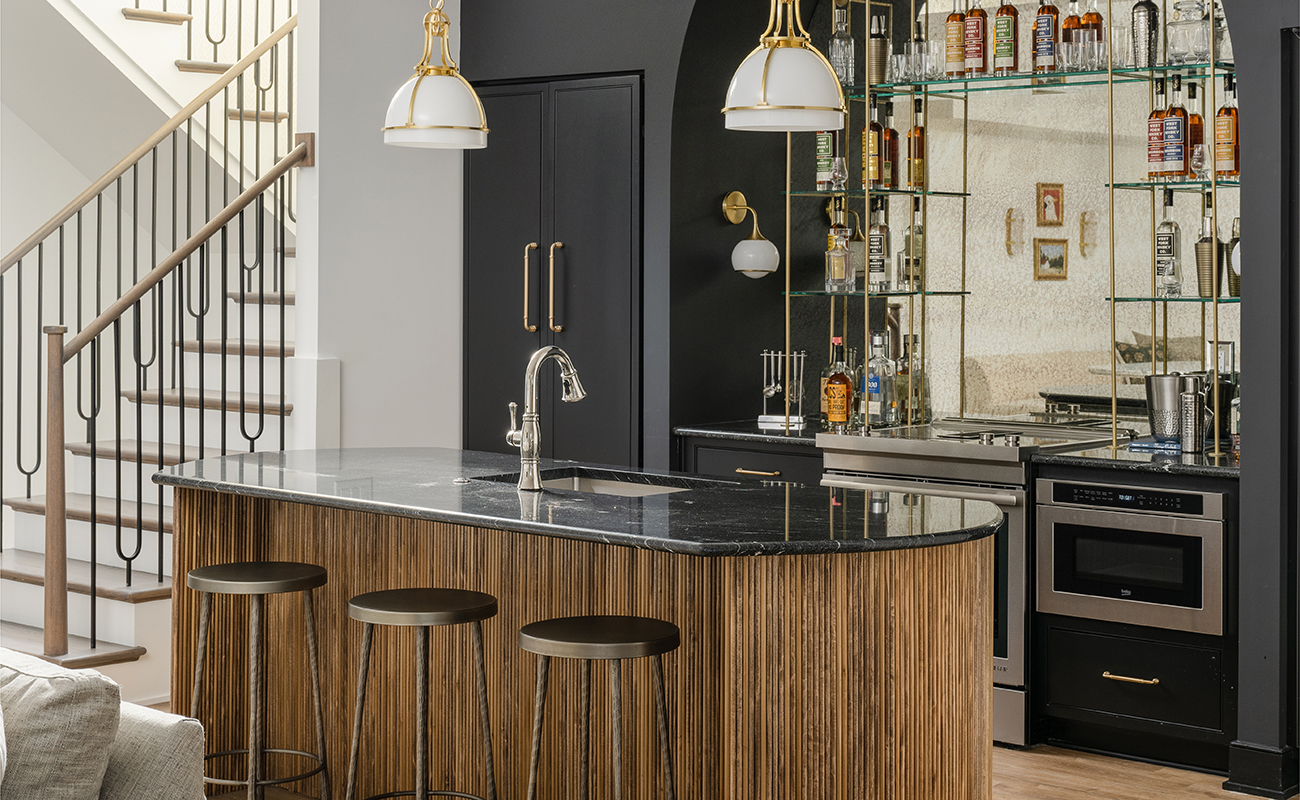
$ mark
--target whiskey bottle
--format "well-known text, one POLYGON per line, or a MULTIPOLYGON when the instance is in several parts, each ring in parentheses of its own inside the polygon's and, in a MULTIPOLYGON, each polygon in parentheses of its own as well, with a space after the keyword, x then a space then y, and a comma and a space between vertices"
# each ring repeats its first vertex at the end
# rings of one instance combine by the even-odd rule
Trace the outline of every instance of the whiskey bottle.
POLYGON ((1166 188, 1163 192, 1163 217, 1156 230, 1156 297, 1180 298, 1182 287, 1181 252, 1181 230, 1179 224, 1172 217, 1174 198, 1173 190, 1166 188))
MULTIPOLYGON (((1188 95, 1187 152, 1190 166, 1194 148, 1198 145, 1204 146, 1204 118, 1202 113, 1202 104, 1199 95, 1199 87, 1190 81, 1187 88, 1188 95)), ((1204 157, 1209 158, 1208 152, 1204 157)))
POLYGON ((870 117, 869 124, 864 128, 863 135, 864 170, 863 179, 863 189, 882 188, 888 185, 883 175, 882 164, 883 127, 880 122, 876 99, 874 95, 869 99, 870 117))
POLYGON ((848 429, 850 422, 854 391, 847 364, 844 361, 844 350, 841 337, 833 337, 833 352, 832 361, 828 368, 829 373, 824 380, 823 395, 826 414, 824 427, 828 430, 842 432, 848 429))
POLYGON ((986 36, 987 14, 981 7, 981 0, 971 0, 970 7, 965 18, 965 35, 964 39, 965 57, 965 70, 967 75, 982 75, 988 73, 988 64, 986 50, 986 36))
POLYGON ((882 156, 881 165, 883 186, 887 188, 897 188, 902 166, 899 160, 899 134, 894 128, 894 106, 892 100, 885 102, 885 125, 882 135, 882 156))
MULTIPOLYGON (((863 265, 868 263, 867 256, 867 239, 864 235, 859 215, 851 209, 848 213, 852 215, 855 223, 847 246, 852 263, 856 265, 863 265)), ((864 272, 860 267, 855 272, 855 291, 863 290, 863 283, 866 279, 864 272)))
POLYGON ((1165 175, 1164 152, 1164 129, 1163 122, 1166 115, 1165 82, 1163 78, 1156 78, 1155 83, 1155 96, 1154 107, 1148 118, 1148 178, 1152 181, 1163 180, 1165 175))
POLYGON ((835 221, 829 232, 829 246, 825 256, 825 292, 830 293, 853 293, 856 288, 856 266, 853 262, 848 246, 851 233, 844 221, 844 213, 841 209, 836 211, 835 221))
POLYGON ((1234 177, 1240 175, 1240 163, 1238 117, 1235 76, 1230 74, 1225 77, 1225 102, 1216 113, 1215 138, 1215 158, 1217 175, 1223 177, 1234 177))
POLYGON ((945 75, 950 78, 963 77, 966 71, 965 50, 965 15, 960 9, 961 0, 953 0, 953 12, 946 18, 945 29, 945 75))
POLYGON ((1061 24, 1061 44, 1083 43, 1082 31, 1083 27, 1079 11, 1078 0, 1069 0, 1069 4, 1066 17, 1061 24))
POLYGON ((868 291, 874 293, 883 293, 891 291, 892 284, 889 273, 890 233, 884 212, 885 198, 873 198, 871 208, 871 223, 868 235, 868 291))
MULTIPOLYGON (((1086 40, 1094 42, 1105 42, 1105 28, 1103 16, 1098 8, 1098 0, 1088 0, 1088 9, 1082 16, 1081 20, 1086 40)), ((1105 69, 1105 63, 1092 66, 1093 69, 1105 69)))
POLYGON ((921 198, 913 196, 912 223, 906 233, 904 243, 904 262, 906 273, 896 276, 902 290, 912 292, 923 291, 924 232, 921 219, 921 198))
POLYGON ((873 427, 887 426, 897 424, 897 413, 898 409, 896 377, 894 363, 889 359, 888 346, 884 334, 874 331, 870 338, 871 355, 866 371, 867 419, 868 424, 873 427))
POLYGON ((1002 0, 995 16, 994 47, 994 74, 998 76, 1008 76, 1019 72, 1018 53, 1018 10, 1009 0, 1002 0))
POLYGON ((1140 69, 1147 69, 1158 66, 1159 50, 1160 12, 1156 4, 1150 0, 1136 0, 1131 11, 1131 26, 1133 67, 1140 69))
POLYGON ((815 151, 816 165, 816 185, 817 191, 829 191, 832 187, 832 172, 834 159, 837 154, 835 146, 836 138, 835 133, 830 131, 819 131, 816 135, 815 151))
POLYGON ((928 423, 932 418, 932 414, 928 376, 919 360, 915 358, 917 335, 903 335, 902 340, 902 353, 897 362, 896 371, 896 394, 898 405, 898 421, 902 424, 911 425, 928 423))
POLYGON ((1059 10, 1050 0, 1046 0, 1038 9, 1035 20, 1034 37, 1034 72, 1039 73, 1048 73, 1057 71, 1059 43, 1059 10))
POLYGON ((854 84, 855 55, 855 43, 848 29, 848 0, 834 0, 834 31, 827 50, 828 58, 837 77, 844 86, 854 84))
POLYGON ((1223 268, 1223 259, 1219 258, 1216 272, 1215 265, 1215 249, 1218 245, 1218 236, 1214 226, 1213 207, 1213 196, 1207 192, 1204 196, 1204 212, 1201 236, 1195 245, 1198 279, 1198 288, 1200 297, 1209 298, 1216 296, 1220 289, 1219 273, 1223 268))
POLYGON ((926 184, 926 135, 924 123, 924 103, 923 99, 916 99, 914 105, 915 123, 908 135, 908 185, 910 189, 923 190, 926 184))
POLYGON ((1182 93, 1181 76, 1176 75, 1172 77, 1173 85, 1173 98, 1163 121, 1164 171, 1167 180, 1180 181, 1186 179, 1189 173, 1187 138, 1188 134, 1188 113, 1182 103, 1182 93))

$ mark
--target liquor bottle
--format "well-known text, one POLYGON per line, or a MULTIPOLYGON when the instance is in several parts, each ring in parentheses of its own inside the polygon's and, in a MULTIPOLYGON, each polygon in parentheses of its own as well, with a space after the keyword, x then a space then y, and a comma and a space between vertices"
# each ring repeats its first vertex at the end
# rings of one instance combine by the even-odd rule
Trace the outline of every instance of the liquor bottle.
POLYGON ((885 125, 882 135, 882 160, 881 165, 883 185, 887 188, 897 188, 902 166, 899 160, 899 134, 894 128, 894 106, 892 100, 885 102, 885 125))
POLYGON ((829 191, 832 186, 832 174, 833 162, 836 155, 834 146, 836 139, 833 131, 819 131, 816 135, 815 151, 816 165, 816 187, 818 191, 829 191))
POLYGON ((1181 296, 1182 284, 1181 253, 1181 230, 1179 224, 1172 217, 1174 198, 1173 190, 1165 189, 1163 193, 1163 217, 1156 230, 1156 296, 1175 298, 1181 296))
POLYGON ((1059 10, 1050 0, 1046 0, 1038 9, 1035 21, 1034 36, 1034 72, 1039 73, 1048 73, 1057 71, 1059 43, 1059 10))
POLYGON ((1216 296, 1220 288, 1219 275, 1223 268, 1222 257, 1219 260, 1217 273, 1214 262, 1216 255, 1215 251, 1219 238, 1214 226, 1213 207, 1213 196, 1208 192, 1204 196, 1204 212, 1201 236, 1195 245, 1197 265, 1199 296, 1207 298, 1216 296))
POLYGON ((1235 76, 1230 74, 1225 77, 1225 102, 1216 113, 1215 138, 1215 158, 1217 175, 1223 177, 1234 177, 1240 175, 1239 136, 1235 76))
MULTIPOLYGON (((1187 144, 1188 162, 1190 167, 1194 148, 1198 145, 1204 146, 1204 118, 1202 112, 1202 105, 1199 93, 1199 87, 1193 82, 1189 82, 1187 89, 1188 93, 1188 111, 1187 144)), ((1204 153, 1207 162, 1210 154, 1204 153)), ((1194 170, 1189 171, 1194 174, 1194 170)))
POLYGON ((1240 235, 1240 217, 1235 217, 1232 224, 1232 237, 1226 246, 1227 260, 1226 270, 1228 287, 1228 297, 1240 297, 1240 255, 1239 251, 1240 235))
POLYGON ((889 59, 889 41, 884 28, 884 18, 878 15, 872 16, 867 46, 867 80, 869 85, 877 86, 886 82, 887 78, 887 67, 889 59))
POLYGON ((963 77, 966 71, 965 52, 965 15, 960 9, 960 0, 953 0, 953 12, 946 18, 945 29, 945 75, 950 78, 963 77))
MULTIPOLYGON (((1103 16, 1098 8, 1098 0, 1088 0, 1088 7, 1081 19, 1083 31, 1091 33, 1085 33, 1087 41, 1105 42, 1105 26, 1103 16)), ((1104 64, 1093 67, 1099 69, 1104 68, 1104 64)))
POLYGON ((883 333, 873 332, 870 339, 871 357, 866 370, 867 420, 872 427, 896 425, 898 405, 895 366, 889 358, 887 342, 883 333))
POLYGON ((844 211, 840 209, 835 212, 835 220, 828 234, 829 245, 825 255, 825 291, 829 293, 850 293, 856 290, 856 266, 853 262, 848 247, 851 232, 844 221, 844 211))
POLYGON ((885 198, 872 198, 871 223, 868 235, 868 292, 881 293, 891 291, 892 283, 889 275, 890 233, 885 217, 885 198))
POLYGON ((883 174, 882 166, 883 134, 884 130, 879 120, 879 114, 876 99, 874 95, 869 99, 870 117, 869 124, 863 129, 863 150, 864 155, 863 178, 863 189, 887 187, 887 182, 883 174))
POLYGON ((834 7, 834 31, 828 47, 828 58, 836 75, 844 86, 854 84, 855 43, 848 29, 848 0, 836 0, 834 7))
POLYGON ((912 223, 906 231, 904 243, 904 262, 907 272, 897 276, 897 280, 903 290, 912 292, 923 291, 924 232, 921 219, 921 198, 913 196, 912 223))
POLYGON ((1148 118, 1148 178, 1152 181, 1163 180, 1165 174, 1164 155, 1164 127, 1163 122, 1166 116, 1165 83, 1164 78, 1156 78, 1155 83, 1155 97, 1154 106, 1148 118))
POLYGON ((914 359, 917 336, 908 334, 902 337, 902 353, 897 362, 896 371, 896 394, 898 406, 898 419, 901 424, 913 425, 927 423, 933 416, 930 402, 929 379, 919 360, 914 359))
POLYGON ((966 15, 964 25, 965 34, 964 38, 965 70, 967 75, 982 75, 988 73, 988 66, 986 40, 987 13, 981 8, 981 0, 971 0, 970 7, 966 15))
POLYGON ((1019 72, 1018 53, 1018 11, 1010 0, 1002 0, 995 16, 994 49, 994 74, 998 76, 1008 76, 1019 72))
POLYGON ((1175 74, 1172 79, 1173 83, 1173 98, 1163 121, 1164 157, 1164 173, 1167 180, 1181 181, 1186 179, 1190 171, 1188 161, 1188 113, 1182 103, 1182 93, 1181 76, 1175 74))
MULTIPOLYGON (((860 216, 854 211, 850 210, 848 212, 854 219, 854 224, 847 248, 850 254, 850 258, 855 265, 863 265, 867 263, 867 240, 863 233, 860 216)), ((864 271, 859 267, 855 272, 855 291, 864 289, 862 284, 865 280, 864 271)))
POLYGON ((839 431, 847 430, 850 422, 854 391, 848 367, 844 360, 844 351, 841 337, 833 337, 833 350, 832 361, 828 368, 829 374, 824 378, 823 394, 826 413, 824 428, 828 430, 839 431))
POLYGON ((1061 24, 1061 42, 1065 44, 1082 43, 1083 39, 1081 34, 1083 29, 1082 20, 1079 13, 1078 0, 1069 0, 1067 15, 1061 24))
POLYGON ((1151 0, 1137 0, 1131 9, 1131 48, 1134 68, 1147 69, 1158 66, 1159 54, 1159 40, 1160 20, 1159 7, 1151 0))
POLYGON ((917 99, 914 104, 915 118, 915 123, 908 135, 908 187, 914 189, 924 189, 926 184, 926 148, 923 103, 923 99, 917 99))

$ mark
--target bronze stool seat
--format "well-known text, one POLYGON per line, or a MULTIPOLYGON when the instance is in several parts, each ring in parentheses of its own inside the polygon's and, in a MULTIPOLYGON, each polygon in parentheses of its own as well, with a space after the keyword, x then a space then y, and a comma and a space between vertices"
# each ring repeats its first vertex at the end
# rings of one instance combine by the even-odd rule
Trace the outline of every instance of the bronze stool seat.
POLYGON ((321 566, 294 562, 245 562, 213 565, 193 569, 186 576, 186 586, 200 593, 200 619, 190 716, 198 716, 213 595, 250 595, 249 640, 249 726, 248 747, 205 754, 205 761, 236 755, 248 755, 248 774, 245 781, 204 777, 206 784, 247 787, 248 800, 261 800, 267 787, 290 783, 319 774, 321 800, 330 800, 330 788, 326 757, 318 652, 312 590, 327 583, 327 571, 321 566), (301 593, 311 676, 318 753, 265 747, 262 740, 266 662, 262 650, 265 599, 268 594, 301 593), (262 773, 265 753, 292 755, 314 760, 317 766, 305 772, 284 778, 265 778, 262 773))
POLYGON ((622 800, 622 754, 621 750, 622 722, 621 663, 623 659, 652 657, 657 725, 667 800, 676 800, 672 769, 662 663, 662 655, 681 646, 678 626, 665 621, 646 617, 611 615, 558 618, 531 623, 519 630, 520 649, 539 655, 527 800, 535 800, 550 657, 581 659, 580 671, 579 772, 579 799, 586 800, 589 791, 590 687, 591 662, 595 660, 609 661, 612 710, 615 798, 622 800))
POLYGON ((353 597, 348 604, 348 616, 364 623, 346 794, 346 800, 353 800, 356 789, 362 726, 374 625, 416 627, 416 786, 414 790, 394 791, 372 796, 368 800, 404 796, 425 800, 430 796, 445 796, 484 800, 476 795, 448 790, 428 790, 428 759, 429 627, 473 623, 472 635, 488 789, 486 800, 496 800, 496 786, 485 673, 482 622, 496 615, 498 610, 496 597, 482 592, 443 588, 407 588, 372 592, 353 597))

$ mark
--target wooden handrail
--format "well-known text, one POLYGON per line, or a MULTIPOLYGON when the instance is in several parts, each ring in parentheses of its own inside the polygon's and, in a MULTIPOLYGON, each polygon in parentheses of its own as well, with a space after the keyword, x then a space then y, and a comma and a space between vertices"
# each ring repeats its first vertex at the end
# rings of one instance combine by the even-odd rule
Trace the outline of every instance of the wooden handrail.
POLYGON ((155 147, 170 135, 296 27, 298 18, 295 14, 222 75, 207 89, 181 110, 140 145, 0 261, 0 276, 4 273, 52 233, 65 223, 155 147))
POLYGON ((62 351, 62 360, 65 364, 124 313, 182 262, 293 167, 305 161, 310 163, 314 157, 311 140, 301 142, 272 167, 257 181, 217 214, 196 233, 148 273, 103 312, 67 342, 62 351))

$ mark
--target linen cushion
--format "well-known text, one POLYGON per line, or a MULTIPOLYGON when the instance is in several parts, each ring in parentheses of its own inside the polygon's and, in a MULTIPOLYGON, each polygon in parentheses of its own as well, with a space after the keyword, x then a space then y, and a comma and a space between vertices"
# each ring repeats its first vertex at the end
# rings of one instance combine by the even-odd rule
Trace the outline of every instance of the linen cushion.
POLYGON ((99 800, 203 800, 204 731, 201 724, 196 720, 129 703, 122 703, 118 730, 112 748, 99 800))
POLYGON ((40 798, 44 800, 97 800, 113 742, 117 734, 121 691, 115 682, 92 670, 69 670, 28 655, 0 648, 0 705, 4 708, 8 756, 0 796, 6 798, 40 798))

